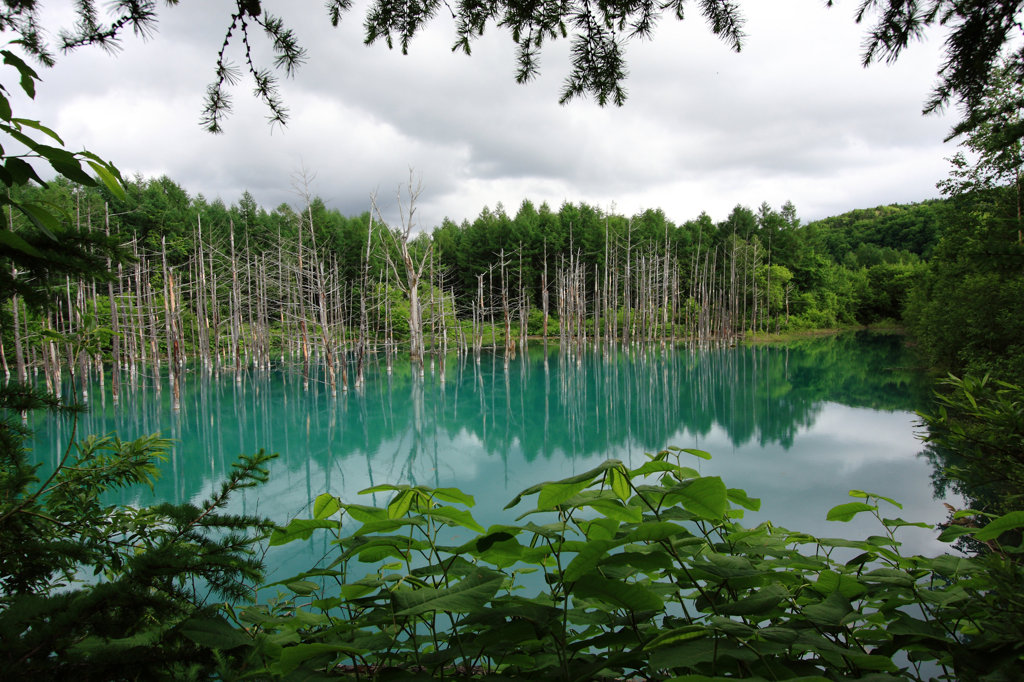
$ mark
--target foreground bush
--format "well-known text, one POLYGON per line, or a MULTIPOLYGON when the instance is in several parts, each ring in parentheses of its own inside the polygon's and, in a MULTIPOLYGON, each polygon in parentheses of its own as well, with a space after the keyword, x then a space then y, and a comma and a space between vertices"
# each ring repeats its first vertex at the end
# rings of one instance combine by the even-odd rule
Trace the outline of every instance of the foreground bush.
POLYGON ((997 544, 1002 532, 1024 524, 1019 512, 996 518, 977 528, 953 525, 939 537, 946 541, 968 532, 997 549, 982 556, 905 557, 900 553, 899 528, 928 525, 886 516, 900 505, 885 497, 851 490, 854 500, 829 510, 828 518, 844 522, 863 512, 877 517, 881 533, 859 541, 817 538, 764 523, 747 529, 737 523, 744 509, 757 510, 759 501, 677 461, 683 452, 707 458, 706 452, 663 451, 635 470, 613 459, 582 475, 531 487, 514 498, 507 509, 533 498, 536 505, 508 524, 482 528, 470 515, 473 498, 457 490, 384 485, 363 492, 394 491, 386 508, 349 504, 327 494, 318 497, 312 518, 294 520, 271 536, 272 546, 304 540, 316 532, 333 532, 338 553, 330 564, 273 584, 279 597, 267 604, 234 608, 232 617, 251 636, 233 641, 234 657, 249 674, 300 679, 329 675, 361 679, 486 678, 576 680, 638 678, 654 680, 769 679, 1019 679, 1024 667, 1024 610, 1019 589, 1024 574, 1013 558, 1021 549, 997 544), (452 527, 476 532, 474 539, 454 547, 445 541, 452 527))

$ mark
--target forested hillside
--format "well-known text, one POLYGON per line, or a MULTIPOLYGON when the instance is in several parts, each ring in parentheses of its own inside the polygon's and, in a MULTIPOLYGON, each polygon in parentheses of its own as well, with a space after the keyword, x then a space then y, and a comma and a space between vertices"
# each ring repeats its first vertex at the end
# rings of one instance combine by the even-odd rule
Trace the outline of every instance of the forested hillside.
MULTIPOLYGON (((560 337, 564 342, 732 340, 756 333, 900 321, 910 284, 921 277, 948 215, 943 201, 861 210, 804 225, 790 202, 776 209, 763 202, 756 211, 739 204, 719 223, 705 213, 677 224, 656 207, 629 217, 569 201, 556 208, 524 200, 512 215, 499 205, 459 224, 446 220, 428 232, 416 232, 411 225, 385 225, 377 215, 343 216, 309 194, 298 204, 265 209, 247 192, 232 205, 189 194, 168 177, 129 180, 125 198, 58 180, 29 198, 63 208, 66 234, 103 233, 132 256, 107 284, 67 279, 48 293, 55 306, 38 316, 16 295, 5 308, 2 355, 5 371, 23 378, 29 365, 44 366, 52 390, 60 380, 57 368, 114 360, 121 367, 200 360, 211 366, 237 368, 283 361, 307 369, 312 361, 328 363, 332 385, 342 388, 359 381, 367 352, 381 349, 389 360, 398 347, 409 349, 415 360, 434 349, 504 347, 509 354, 528 336, 560 337), (53 333, 90 338, 90 352, 79 352, 56 341, 53 333), (418 322, 410 317, 412 290, 417 294, 418 322)), ((15 232, 28 229, 20 215, 8 216, 15 232)))

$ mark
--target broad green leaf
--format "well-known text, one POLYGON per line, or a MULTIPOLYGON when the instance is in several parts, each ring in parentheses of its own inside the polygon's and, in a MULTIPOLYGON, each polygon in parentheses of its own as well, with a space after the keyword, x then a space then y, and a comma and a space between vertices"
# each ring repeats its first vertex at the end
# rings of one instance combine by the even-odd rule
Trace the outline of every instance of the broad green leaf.
POLYGON ((995 519, 976 532, 974 536, 978 541, 986 541, 995 539, 1000 535, 1005 532, 1019 528, 1024 527, 1024 511, 1014 511, 1006 514, 995 519))
POLYGON ((703 450, 688 448, 682 448, 681 451, 690 454, 699 458, 707 460, 711 460, 712 458, 711 454, 703 450))
POLYGON ((929 562, 932 570, 946 576, 954 576, 961 574, 972 572, 977 569, 974 563, 971 559, 947 554, 932 558, 929 562))
POLYGON ((826 520, 847 522, 852 520, 858 513, 877 510, 876 506, 870 505, 860 502, 852 502, 836 506, 829 510, 826 520))
POLYGON ((411 490, 406 489, 398 493, 392 501, 388 504, 387 511, 387 517, 392 520, 402 518, 409 510, 415 498, 415 493, 411 490))
POLYGON ((865 593, 868 589, 863 585, 854 577, 847 575, 842 575, 830 570, 825 570, 820 573, 817 580, 812 585, 813 589, 823 596, 828 596, 837 592, 847 599, 852 599, 865 593))
POLYGON ((700 637, 653 649, 648 663, 652 669, 669 670, 680 667, 691 669, 701 663, 714 661, 720 656, 723 642, 721 638, 713 637, 700 637))
POLYGON ((421 513, 426 516, 438 519, 449 525, 465 527, 480 533, 484 533, 485 529, 478 523, 473 518, 469 511, 446 506, 426 510, 421 513))
POLYGON ((901 509, 903 505, 893 499, 876 493, 872 493, 854 489, 848 492, 849 496, 857 498, 866 499, 873 498, 885 501, 901 509))
POLYGON ((63 146, 64 142, 54 131, 37 121, 23 118, 11 118, 10 121, 20 126, 28 127, 39 131, 50 137, 63 146))
MULTIPOLYGON (((22 185, 33 181, 44 187, 48 186, 36 172, 33 166, 22 159, 18 157, 7 157, 4 162, 4 168, 10 175, 14 184, 22 185)), ((19 203, 14 204, 19 207, 31 206, 31 203, 19 203)))
POLYGON ((839 626, 846 615, 853 610, 849 601, 841 592, 837 591, 830 594, 826 599, 821 602, 803 607, 802 613, 815 624, 827 626, 839 626))
POLYGON ((500 588, 505 579, 502 574, 482 571, 466 577, 451 587, 438 589, 427 587, 416 590, 399 589, 391 593, 398 616, 416 615, 433 611, 461 613, 469 613, 481 610, 500 588))
POLYGON ((723 518, 728 508, 728 500, 726 487, 721 478, 716 476, 699 478, 672 489, 673 496, 678 497, 682 506, 688 511, 706 519, 717 520, 723 518))
MULTIPOLYGON (((708 675, 682 675, 678 677, 671 677, 664 682, 734 682, 738 678, 732 677, 712 677, 708 675)), ((808 682, 820 680, 822 682, 828 682, 828 680, 822 677, 815 677, 813 678, 805 677, 799 678, 788 678, 788 682, 808 682)), ((752 682, 762 682, 764 677, 744 677, 743 679, 752 682)))
MULTIPOLYGON (((511 501, 504 508, 509 509, 517 505, 523 497, 537 493, 546 487, 552 485, 570 485, 580 483, 586 483, 588 486, 598 476, 603 474, 606 470, 617 467, 623 466, 621 461, 614 459, 609 459, 598 466, 586 472, 556 481, 537 484, 522 491, 511 501)), ((585 484, 580 490, 586 487, 585 484)), ((543 506, 538 503, 538 507, 543 506)))
POLYGON ((242 631, 232 626, 225 620, 217 617, 207 618, 194 617, 187 620, 177 627, 179 632, 187 638, 200 645, 211 649, 226 650, 253 644, 253 639, 242 631))
POLYGON ((620 522, 614 519, 608 518, 602 516, 592 520, 580 521, 580 526, 588 540, 610 540, 614 538, 619 528, 620 522))
POLYGON ((383 492, 398 491, 398 492, 410 490, 410 486, 405 484, 381 484, 358 491, 360 495, 377 493, 378 492, 383 492))
POLYGON ((608 470, 607 474, 607 479, 609 486, 617 497, 624 502, 628 500, 631 495, 631 491, 629 479, 624 472, 625 468, 620 468, 616 467, 608 470))
POLYGON ((385 520, 387 516, 386 510, 378 507, 343 503, 341 506, 353 519, 362 523, 367 523, 385 520))
POLYGON ((123 201, 127 199, 123 181, 118 170, 111 164, 97 160, 87 159, 86 161, 98 175, 103 184, 114 196, 123 201))
POLYGON ((342 644, 326 643, 304 643, 288 647, 282 649, 276 662, 272 663, 271 670, 280 675, 288 675, 304 662, 312 658, 328 655, 335 657, 344 653, 346 658, 365 654, 365 650, 342 644))
POLYGON ((275 528, 269 539, 269 546, 278 546, 290 543, 295 540, 306 540, 310 538, 314 530, 321 528, 330 528, 335 529, 339 527, 339 522, 325 519, 294 519, 285 527, 275 528))
POLYGON ((912 576, 903 571, 897 569, 885 568, 879 568, 863 573, 860 577, 860 581, 867 582, 897 585, 907 587, 912 586, 915 582, 912 576))
POLYGON ((0 228, 0 243, 10 248, 14 249, 32 257, 41 258, 43 254, 17 234, 5 228, 0 228))
POLYGON ((551 509, 565 502, 575 496, 583 490, 588 487, 591 481, 587 481, 567 483, 549 483, 543 486, 539 493, 537 505, 537 509, 551 509))
POLYGON ((728 618, 715 616, 709 619, 709 624, 712 629, 722 633, 732 638, 744 640, 748 639, 754 635, 756 631, 753 627, 745 623, 728 618))
POLYGON ((619 522, 628 523, 639 523, 642 519, 642 510, 638 507, 632 507, 624 505, 617 499, 596 498, 586 501, 582 506, 588 506, 596 510, 609 519, 619 522))
POLYGON ((584 575, 574 583, 571 591, 575 595, 582 598, 595 598, 612 605, 620 607, 633 612, 661 610, 664 606, 664 602, 656 593, 640 584, 608 579, 592 572, 584 575))
POLYGON ((709 631, 705 626, 697 624, 692 624, 673 629, 659 634, 646 643, 643 648, 649 650, 659 647, 706 636, 709 631))
POLYGON ((645 523, 630 532, 623 539, 623 543, 648 542, 655 542, 680 535, 692 536, 692 534, 686 527, 673 523, 665 521, 656 521, 645 523))
POLYGON ((652 460, 631 471, 631 477, 644 476, 652 473, 677 471, 680 467, 673 463, 660 460, 652 460))
POLYGON ((789 596, 788 590, 780 584, 773 583, 757 591, 751 595, 730 603, 715 605, 715 610, 718 614, 725 615, 742 616, 759 615, 767 612, 776 607, 781 601, 789 596))
POLYGON ((509 568, 524 559, 524 555, 530 551, 518 543, 513 537, 509 536, 509 539, 495 541, 486 545, 486 549, 477 552, 480 559, 498 568, 509 568))
POLYGON ((46 235, 55 241, 59 241, 54 232, 60 231, 60 222, 54 215, 40 205, 31 203, 19 203, 15 206, 26 215, 32 223, 46 235))
POLYGON ((318 583, 306 580, 298 580, 284 584, 288 589, 297 594, 303 596, 309 595, 322 587, 318 583))
POLYGON ((908 526, 930 529, 934 528, 934 525, 923 522, 911 522, 898 517, 893 519, 883 519, 882 522, 885 526, 894 528, 908 526))
POLYGON ((475 507, 475 500, 473 496, 463 492, 456 488, 437 488, 433 489, 427 489, 428 494, 434 499, 452 503, 459 503, 469 507, 475 507))
POLYGON ((591 540, 585 543, 563 572, 562 579, 566 582, 573 582, 580 579, 585 574, 593 570, 609 550, 615 547, 619 543, 609 540, 591 540))
POLYGON ((974 533, 978 529, 971 527, 963 526, 955 524, 951 524, 942 530, 937 539, 942 542, 950 542, 963 535, 974 533))
POLYGON ((13 66, 19 71, 21 78, 20 83, 24 91, 30 98, 34 99, 35 93, 35 81, 39 79, 37 73, 22 59, 14 53, 3 49, 0 53, 4 56, 3 63, 9 65, 13 66))
POLYGON ((325 519, 331 516, 341 509, 340 501, 335 497, 327 493, 323 493, 316 498, 313 510, 315 519, 325 519))
POLYGON ((747 495, 745 490, 730 487, 727 491, 727 496, 730 501, 750 511, 759 511, 761 506, 761 500, 758 498, 752 498, 747 495))
POLYGON ((489 532, 488 534, 475 540, 475 547, 478 552, 486 552, 494 543, 503 542, 514 539, 515 535, 503 530, 489 532))

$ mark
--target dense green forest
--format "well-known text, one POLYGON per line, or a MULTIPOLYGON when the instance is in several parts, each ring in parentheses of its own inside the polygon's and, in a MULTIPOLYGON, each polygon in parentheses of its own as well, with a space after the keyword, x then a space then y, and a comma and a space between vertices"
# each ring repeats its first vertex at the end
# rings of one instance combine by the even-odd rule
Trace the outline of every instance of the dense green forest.
POLYGON ((330 365, 332 381, 345 388, 366 350, 408 348, 415 353, 491 345, 511 349, 528 335, 557 337, 566 342, 712 340, 730 341, 758 333, 900 322, 911 285, 922 277, 948 218, 949 202, 879 207, 803 225, 792 203, 775 209, 763 202, 756 211, 739 205, 717 224, 706 213, 677 225, 657 208, 629 216, 610 214, 586 204, 563 203, 557 210, 525 200, 511 216, 499 205, 459 224, 447 220, 429 232, 414 233, 405 226, 386 226, 369 212, 348 218, 313 196, 300 206, 281 205, 267 212, 247 192, 233 205, 189 195, 169 177, 129 180, 125 198, 57 181, 31 199, 64 208, 71 232, 109 236, 131 255, 107 285, 69 278, 51 289, 52 307, 42 316, 33 316, 16 295, 6 304, 2 353, 5 371, 24 377, 27 365, 47 366, 53 382, 56 368, 104 358, 119 367, 199 359, 211 366, 239 369, 279 361, 306 366, 317 359, 330 365), (106 331, 89 356, 73 359, 53 342, 51 332, 83 335, 89 324, 106 331), (416 276, 421 336, 412 344, 410 276, 416 276))

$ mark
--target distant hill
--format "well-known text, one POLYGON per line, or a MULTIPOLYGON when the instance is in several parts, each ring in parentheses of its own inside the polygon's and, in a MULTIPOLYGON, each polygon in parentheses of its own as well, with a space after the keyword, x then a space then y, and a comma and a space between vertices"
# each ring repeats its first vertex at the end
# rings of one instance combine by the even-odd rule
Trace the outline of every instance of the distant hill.
POLYGON ((948 199, 935 199, 917 203, 888 205, 865 209, 858 209, 810 223, 805 227, 817 232, 822 245, 835 261, 841 263, 852 253, 856 253, 863 244, 884 250, 905 251, 927 259, 938 240, 948 208, 948 199))

